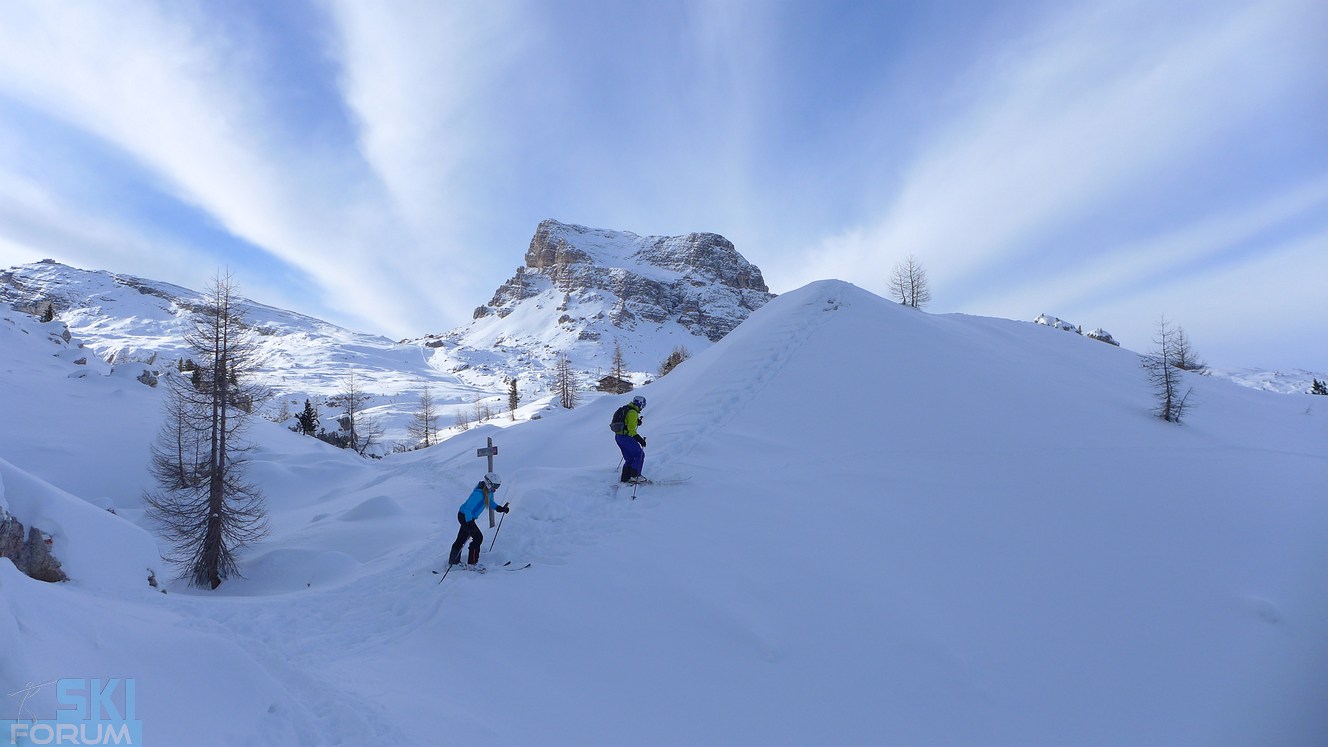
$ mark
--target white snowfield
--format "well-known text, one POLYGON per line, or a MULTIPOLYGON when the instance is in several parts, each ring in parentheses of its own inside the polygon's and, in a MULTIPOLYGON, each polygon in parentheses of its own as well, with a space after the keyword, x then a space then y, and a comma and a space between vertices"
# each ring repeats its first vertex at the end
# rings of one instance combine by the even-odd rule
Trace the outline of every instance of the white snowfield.
MULTIPOLYGON (((1328 404, 1313 396, 1264 393, 1212 377, 1187 377, 1194 405, 1182 426, 1156 419, 1137 353, 1032 323, 914 311, 838 281, 823 281, 774 299, 724 339, 645 389, 646 476, 692 478, 679 486, 616 487, 618 454, 606 423, 623 397, 605 397, 507 429, 477 428, 429 449, 370 462, 260 421, 253 428, 252 476, 268 493, 273 533, 245 554, 245 575, 208 594, 171 584, 167 595, 138 583, 134 542, 111 532, 80 536, 70 558, 99 553, 107 569, 71 561, 67 584, 32 582, 0 559, 0 696, 62 677, 135 678, 145 745, 663 745, 702 744, 1073 745, 1317 745, 1328 728, 1328 404), (491 436, 499 446, 500 500, 512 503, 496 539, 482 517, 487 565, 534 563, 521 572, 437 575, 457 530, 455 512, 485 469, 475 452, 491 436)), ((156 432, 161 394, 124 377, 56 375, 72 367, 14 325, 1 326, 0 451, 8 505, 76 496, 117 506, 116 522, 139 521, 148 442, 156 432)), ((47 687, 24 706, 49 719, 55 698, 47 687)))

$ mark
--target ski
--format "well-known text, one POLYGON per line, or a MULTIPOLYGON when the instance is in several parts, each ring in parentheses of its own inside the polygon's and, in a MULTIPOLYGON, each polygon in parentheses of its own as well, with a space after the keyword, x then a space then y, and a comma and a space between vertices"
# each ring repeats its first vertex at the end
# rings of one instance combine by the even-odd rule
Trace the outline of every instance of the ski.
POLYGON ((623 487, 647 485, 662 486, 673 486, 688 483, 691 479, 689 476, 682 478, 648 479, 635 483, 619 481, 613 484, 617 487, 623 487))
POLYGON ((682 478, 660 479, 660 480, 645 478, 636 482, 620 482, 616 483, 613 489, 624 488, 628 486, 632 487, 630 499, 635 500, 638 487, 644 486, 658 486, 663 487, 680 485, 690 481, 690 477, 682 478))
POLYGON ((469 572, 482 574, 488 571, 487 567, 482 569, 473 567, 468 565, 463 565, 459 564, 448 569, 441 570, 432 570, 431 572, 436 575, 440 574, 445 575, 450 570, 469 572))
MULTIPOLYGON (((500 566, 486 567, 482 570, 467 566, 467 567, 456 566, 456 570, 478 573, 483 574, 490 570, 499 570, 512 571, 523 570, 532 566, 529 562, 521 566, 512 567, 512 561, 508 561, 500 566)), ((444 573, 444 571, 436 570, 430 572, 435 575, 439 575, 444 573)))

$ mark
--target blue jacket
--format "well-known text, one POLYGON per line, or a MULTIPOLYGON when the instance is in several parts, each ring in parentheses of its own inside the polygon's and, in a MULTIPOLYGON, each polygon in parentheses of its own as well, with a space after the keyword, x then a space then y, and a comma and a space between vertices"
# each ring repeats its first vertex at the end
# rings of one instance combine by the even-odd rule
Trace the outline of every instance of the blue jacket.
MULTIPOLYGON (((485 511, 484 490, 484 484, 482 480, 476 486, 468 498, 458 510, 464 516, 467 521, 474 521, 485 511)), ((490 503, 495 507, 500 504, 496 503, 495 488, 490 494, 490 503)))

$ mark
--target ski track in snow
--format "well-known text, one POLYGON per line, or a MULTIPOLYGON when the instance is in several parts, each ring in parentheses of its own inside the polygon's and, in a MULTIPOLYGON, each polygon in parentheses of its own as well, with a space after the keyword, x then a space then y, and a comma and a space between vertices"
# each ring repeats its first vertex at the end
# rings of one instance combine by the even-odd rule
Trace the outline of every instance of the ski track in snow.
MULTIPOLYGON (((457 475, 474 471, 463 455, 452 459, 380 464, 385 471, 345 490, 347 494, 361 494, 398 476, 414 483, 404 502, 436 501, 440 520, 417 533, 403 536, 398 551, 371 562, 376 568, 364 568, 356 579, 318 589, 283 594, 213 599, 186 594, 173 596, 191 628, 239 640, 287 690, 301 711, 289 716, 308 744, 410 744, 409 740, 376 703, 380 693, 360 693, 355 682, 345 680, 340 668, 345 661, 372 658, 374 652, 432 622, 484 586, 471 584, 468 574, 449 574, 444 581, 430 571, 445 569, 448 550, 457 532, 451 503, 459 504, 472 486, 456 491, 457 475), (326 742, 323 735, 339 735, 343 740, 326 742), (280 638, 271 638, 271 631, 284 631, 280 638)), ((494 566, 507 560, 534 561, 541 567, 562 565, 569 554, 643 518, 650 501, 627 502, 606 471, 602 482, 597 474, 577 473, 549 492, 559 499, 554 510, 534 509, 504 529, 493 552, 494 531, 479 519, 485 535, 483 561, 494 566)))

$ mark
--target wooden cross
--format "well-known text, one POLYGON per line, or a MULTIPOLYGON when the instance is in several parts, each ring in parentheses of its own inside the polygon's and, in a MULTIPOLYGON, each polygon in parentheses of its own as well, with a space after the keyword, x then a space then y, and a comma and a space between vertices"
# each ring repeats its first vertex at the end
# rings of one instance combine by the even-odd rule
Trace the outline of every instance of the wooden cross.
MULTIPOLYGON (((493 472, 493 457, 498 454, 498 448, 494 445, 491 436, 487 440, 487 448, 483 448, 477 449, 477 457, 487 457, 487 472, 493 472)), ((487 488, 483 491, 489 519, 489 528, 495 527, 494 508, 490 492, 487 488)))

